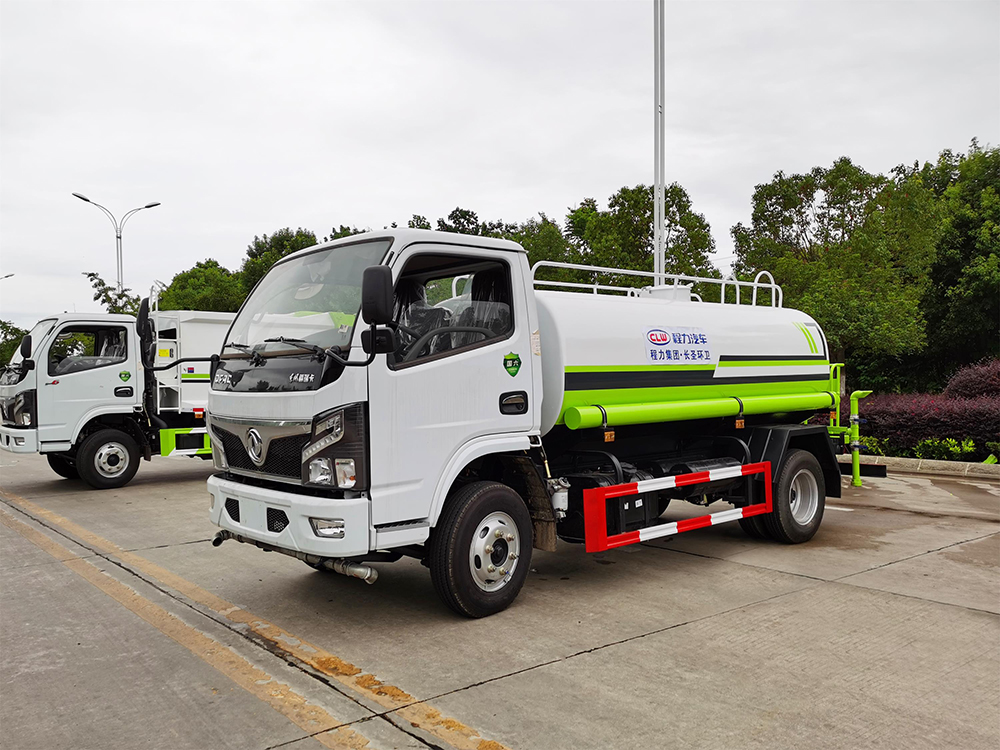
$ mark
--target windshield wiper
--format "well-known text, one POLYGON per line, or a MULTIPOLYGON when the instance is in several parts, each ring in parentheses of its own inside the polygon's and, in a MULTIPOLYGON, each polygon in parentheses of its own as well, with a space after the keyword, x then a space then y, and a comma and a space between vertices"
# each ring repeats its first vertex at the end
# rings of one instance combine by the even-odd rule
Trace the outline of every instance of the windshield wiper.
POLYGON ((233 342, 231 342, 226 344, 224 348, 233 348, 244 352, 248 354, 250 362, 252 366, 263 366, 266 362, 265 358, 258 352, 247 345, 240 344, 233 342))
POLYGON ((335 346, 325 349, 316 345, 306 343, 305 340, 280 336, 275 338, 265 339, 263 343, 286 343, 301 349, 312 352, 317 355, 318 358, 327 357, 342 365, 346 365, 347 361, 340 356, 342 351, 339 346, 335 346))

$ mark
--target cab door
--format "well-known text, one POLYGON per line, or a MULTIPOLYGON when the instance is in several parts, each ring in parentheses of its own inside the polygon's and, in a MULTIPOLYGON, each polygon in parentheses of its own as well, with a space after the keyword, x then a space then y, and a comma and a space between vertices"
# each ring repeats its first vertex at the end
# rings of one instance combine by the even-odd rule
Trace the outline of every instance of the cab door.
POLYGON ((535 424, 530 335, 520 254, 479 248, 420 245, 404 249, 394 264, 395 289, 394 318, 400 329, 395 353, 378 356, 369 368, 369 396, 372 517, 374 525, 427 518, 437 483, 453 455, 470 440, 481 436, 531 432, 535 424))
POLYGON ((42 448, 68 449, 69 446, 53 445, 73 441, 77 430, 91 418, 103 413, 130 413, 141 403, 142 379, 137 367, 134 327, 125 323, 65 322, 49 338, 48 348, 37 359, 38 436, 42 448))

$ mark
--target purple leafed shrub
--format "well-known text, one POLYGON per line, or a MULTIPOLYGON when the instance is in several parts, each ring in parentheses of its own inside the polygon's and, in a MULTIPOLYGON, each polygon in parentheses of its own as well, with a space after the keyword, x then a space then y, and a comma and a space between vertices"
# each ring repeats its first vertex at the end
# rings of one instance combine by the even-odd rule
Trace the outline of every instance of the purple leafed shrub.
POLYGON ((948 398, 941 395, 918 394, 902 395, 889 394, 879 395, 874 394, 860 402, 860 416, 868 422, 860 427, 862 434, 886 440, 889 448, 886 455, 910 455, 920 441, 930 438, 952 438, 958 441, 973 439, 977 450, 970 459, 981 461, 989 454, 985 443, 1000 440, 1000 395, 982 396, 975 398, 948 398))
POLYGON ((954 399, 971 399, 985 396, 1000 397, 1000 359, 993 359, 958 370, 949 381, 944 391, 946 397, 954 399))

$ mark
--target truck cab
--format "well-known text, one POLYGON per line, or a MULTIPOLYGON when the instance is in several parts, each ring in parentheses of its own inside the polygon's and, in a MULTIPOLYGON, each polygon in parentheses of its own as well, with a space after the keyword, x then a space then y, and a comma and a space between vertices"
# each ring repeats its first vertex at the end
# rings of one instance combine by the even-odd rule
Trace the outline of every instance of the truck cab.
MULTIPOLYGON (((673 497, 705 505, 724 499, 735 507, 725 520, 738 520, 753 534, 804 542, 818 529, 824 494, 839 494, 839 472, 823 428, 803 427, 805 417, 837 403, 823 334, 807 315, 779 307, 780 290, 770 282, 771 309, 732 305, 704 303, 674 278, 672 290, 654 283, 645 289, 563 281, 558 291, 540 291, 522 246, 506 240, 413 230, 368 233, 308 248, 276 263, 238 312, 212 376, 207 416, 217 472, 208 482, 217 546, 228 538, 296 557, 315 569, 344 573, 372 582, 378 574, 370 564, 414 556, 429 566, 435 586, 447 606, 470 617, 489 615, 509 605, 526 579, 533 547, 554 551, 557 538, 593 546, 598 525, 606 546, 642 527, 677 530, 659 516, 673 497), (776 494, 801 506, 796 528, 783 521, 770 531, 751 517, 770 510, 770 482, 787 470, 796 478, 800 501, 787 478, 776 494), (652 481, 654 491, 607 508, 585 510, 584 493, 652 481), (648 362, 670 335, 699 343, 670 353, 698 363, 648 362), (682 473, 708 483, 702 492, 678 489, 682 473)), ((591 280, 600 274, 641 272, 589 269, 591 280)))

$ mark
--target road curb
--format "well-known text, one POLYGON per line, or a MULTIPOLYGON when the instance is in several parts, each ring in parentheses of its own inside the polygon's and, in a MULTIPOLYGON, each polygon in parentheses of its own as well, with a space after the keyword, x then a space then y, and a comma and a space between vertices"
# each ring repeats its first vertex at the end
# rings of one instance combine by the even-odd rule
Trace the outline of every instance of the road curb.
MULTIPOLYGON (((887 470, 906 473, 943 475, 1000 480, 1000 464, 986 464, 971 462, 949 461, 864 455, 861 463, 887 466, 887 470)), ((843 463, 850 463, 852 457, 848 454, 839 456, 838 460, 843 463)))

